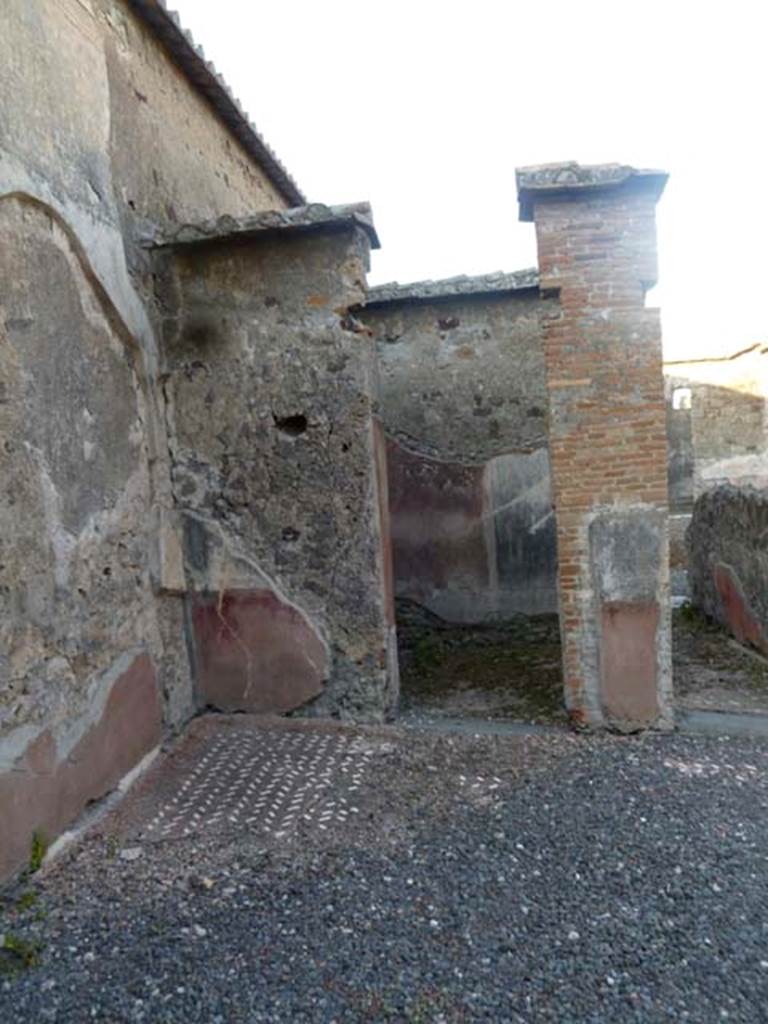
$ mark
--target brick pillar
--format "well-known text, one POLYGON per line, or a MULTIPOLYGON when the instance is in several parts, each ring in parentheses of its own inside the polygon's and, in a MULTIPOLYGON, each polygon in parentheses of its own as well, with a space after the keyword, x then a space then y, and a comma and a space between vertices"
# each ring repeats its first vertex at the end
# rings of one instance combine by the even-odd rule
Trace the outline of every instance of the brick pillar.
POLYGON ((560 311, 544 318, 544 342, 550 405, 551 464, 558 535, 558 576, 566 703, 573 722, 579 726, 605 726, 625 730, 672 724, 669 608, 667 458, 659 310, 645 307, 645 293, 656 281, 655 206, 665 184, 666 174, 613 165, 587 166, 560 164, 524 168, 516 172, 521 220, 535 222, 542 293, 559 295, 560 311))

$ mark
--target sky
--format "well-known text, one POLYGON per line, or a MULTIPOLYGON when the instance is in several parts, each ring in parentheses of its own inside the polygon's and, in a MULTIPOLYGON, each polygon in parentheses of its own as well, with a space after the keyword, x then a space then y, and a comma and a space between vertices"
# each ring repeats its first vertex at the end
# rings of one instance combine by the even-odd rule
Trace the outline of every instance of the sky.
POLYGON ((582 163, 612 162, 665 169, 671 176, 658 210, 660 279, 647 304, 661 306, 666 359, 731 353, 768 338, 767 244, 765 16, 758 2, 551 0, 541 3, 492 0, 281 0, 169 0, 310 201, 337 203, 369 200, 383 247, 372 256, 371 284, 513 270, 536 265, 534 226, 518 223, 514 167, 574 159, 582 163))

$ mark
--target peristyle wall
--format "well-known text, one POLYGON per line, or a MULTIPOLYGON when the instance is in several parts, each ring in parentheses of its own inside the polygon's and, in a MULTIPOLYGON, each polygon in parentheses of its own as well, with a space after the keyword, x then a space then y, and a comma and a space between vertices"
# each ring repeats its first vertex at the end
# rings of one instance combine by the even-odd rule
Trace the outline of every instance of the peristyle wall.
POLYGON ((756 343, 747 349, 725 357, 665 363, 665 385, 669 446, 669 482, 671 507, 676 511, 690 511, 693 501, 707 489, 725 483, 762 488, 768 486, 768 349, 756 343))

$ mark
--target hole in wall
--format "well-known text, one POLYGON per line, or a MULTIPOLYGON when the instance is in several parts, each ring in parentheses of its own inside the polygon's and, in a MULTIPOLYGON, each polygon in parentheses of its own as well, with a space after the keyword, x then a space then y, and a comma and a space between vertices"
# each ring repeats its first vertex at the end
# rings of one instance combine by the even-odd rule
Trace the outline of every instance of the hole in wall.
POLYGON ((302 414, 295 414, 283 417, 272 415, 276 428, 282 433, 291 437, 297 437, 304 433, 307 429, 308 424, 306 416, 302 414))

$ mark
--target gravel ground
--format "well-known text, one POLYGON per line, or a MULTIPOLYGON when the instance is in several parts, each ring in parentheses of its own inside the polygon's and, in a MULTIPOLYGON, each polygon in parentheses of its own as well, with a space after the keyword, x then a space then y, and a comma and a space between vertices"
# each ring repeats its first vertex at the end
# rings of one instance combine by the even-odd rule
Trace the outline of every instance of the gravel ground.
POLYGON ((308 833, 290 846, 266 845, 242 835, 144 845, 134 861, 122 858, 119 815, 8 899, 17 901, 0 919, 0 931, 42 945, 38 964, 0 978, 0 1022, 278 1022, 500 1022, 765 1021, 768 1002, 768 742, 685 737, 589 738, 560 733, 522 738, 427 736, 392 730, 381 743, 360 820, 326 838, 308 833))
POLYGON ((675 611, 673 619, 673 668, 676 704, 679 708, 741 712, 768 712, 768 660, 756 653, 738 645, 728 633, 717 624, 709 621, 689 607, 675 611))

